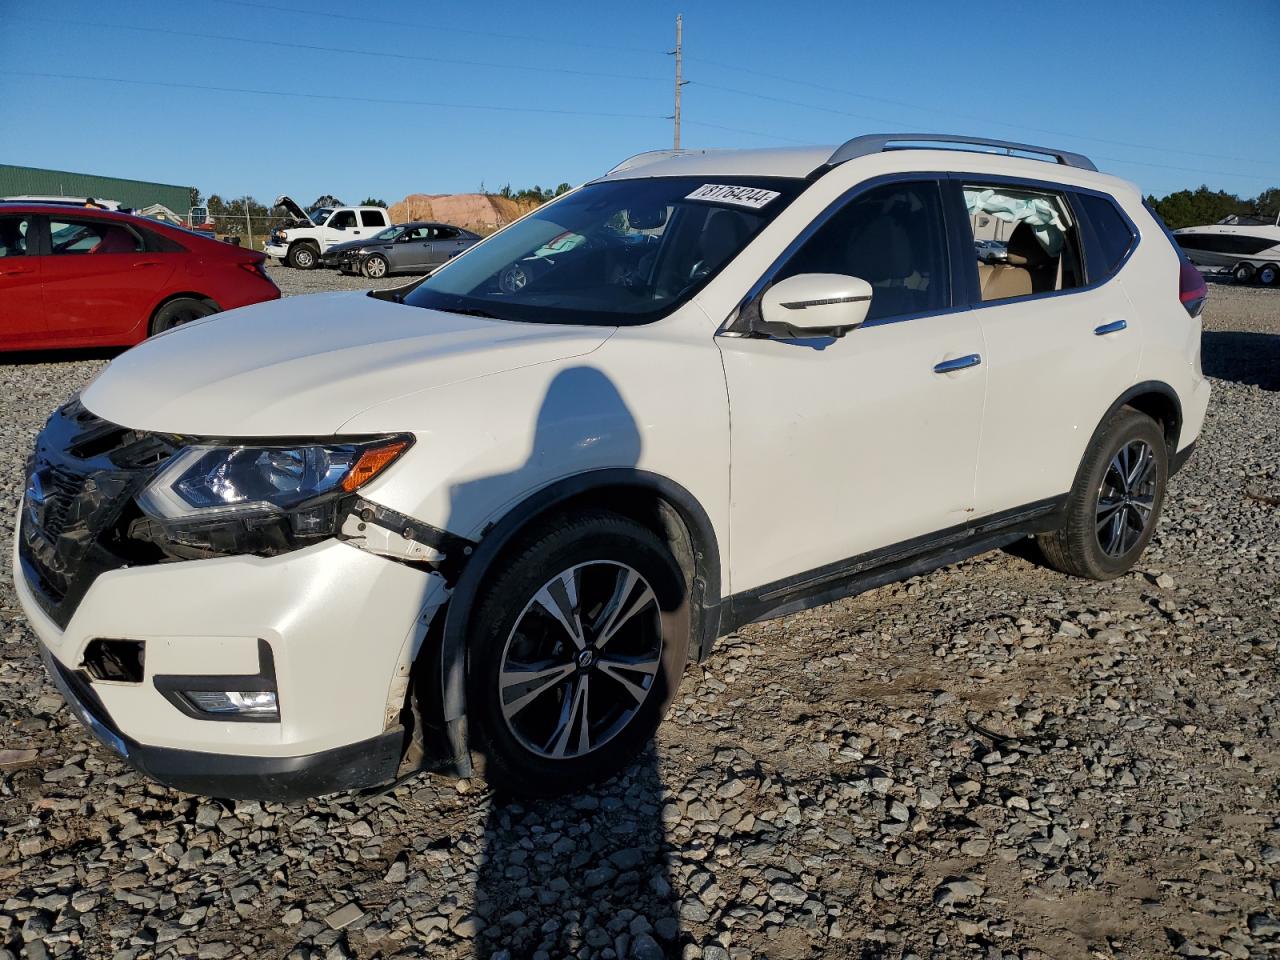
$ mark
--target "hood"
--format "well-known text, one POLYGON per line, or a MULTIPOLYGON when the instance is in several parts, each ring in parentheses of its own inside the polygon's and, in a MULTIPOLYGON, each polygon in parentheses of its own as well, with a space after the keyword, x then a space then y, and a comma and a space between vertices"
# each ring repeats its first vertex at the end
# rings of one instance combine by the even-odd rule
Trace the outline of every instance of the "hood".
MULTIPOLYGON (((218 314, 149 339, 115 359, 81 395, 85 406, 100 417, 134 429, 218 437, 323 436, 337 432, 345 422, 366 409, 411 393, 424 392, 423 409, 430 412, 430 391, 448 384, 483 377, 522 367, 591 353, 615 328, 517 323, 433 311, 378 299, 353 291, 290 298, 218 314)), ((422 424, 394 424, 387 430, 414 430, 422 424)))
POLYGON ((355 250, 362 247, 375 247, 390 246, 388 242, 370 238, 368 239, 347 241, 337 244, 330 245, 326 250, 326 254, 331 254, 337 252, 344 252, 350 250, 355 250))
POLYGON ((286 195, 281 195, 276 198, 274 202, 274 207, 283 207, 291 217, 311 223, 311 220, 307 212, 295 201, 290 197, 286 195))

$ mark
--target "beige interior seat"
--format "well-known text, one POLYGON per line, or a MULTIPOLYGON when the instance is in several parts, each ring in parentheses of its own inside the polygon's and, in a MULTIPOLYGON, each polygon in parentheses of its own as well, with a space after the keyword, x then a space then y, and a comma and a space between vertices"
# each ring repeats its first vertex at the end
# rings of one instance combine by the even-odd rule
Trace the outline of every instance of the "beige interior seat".
POLYGON ((1033 292, 1031 274, 1024 267, 1007 264, 992 264, 980 262, 978 267, 982 300, 996 300, 1029 295, 1033 292))

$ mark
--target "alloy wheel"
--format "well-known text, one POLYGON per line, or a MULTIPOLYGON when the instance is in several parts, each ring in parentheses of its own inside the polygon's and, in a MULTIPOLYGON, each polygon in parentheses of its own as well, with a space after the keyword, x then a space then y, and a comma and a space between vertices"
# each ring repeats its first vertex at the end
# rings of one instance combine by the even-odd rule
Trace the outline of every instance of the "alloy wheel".
POLYGON ((380 257, 372 257, 366 262, 365 269, 366 274, 369 278, 378 279, 385 275, 387 267, 386 262, 380 257))
POLYGON ((507 727, 524 748, 541 757, 556 760, 581 757, 600 748, 625 729, 652 695, 662 667, 663 641, 661 614, 655 593, 643 576, 627 565, 611 561, 596 561, 573 566, 547 581, 525 606, 509 635, 501 656, 498 679, 500 707, 507 727))
POLYGON ((1108 556, 1119 557, 1129 552, 1139 542, 1153 514, 1157 486, 1156 463, 1152 448, 1144 440, 1134 440, 1125 444, 1112 458, 1105 472, 1099 489, 1096 511, 1096 531, 1099 545, 1108 556))

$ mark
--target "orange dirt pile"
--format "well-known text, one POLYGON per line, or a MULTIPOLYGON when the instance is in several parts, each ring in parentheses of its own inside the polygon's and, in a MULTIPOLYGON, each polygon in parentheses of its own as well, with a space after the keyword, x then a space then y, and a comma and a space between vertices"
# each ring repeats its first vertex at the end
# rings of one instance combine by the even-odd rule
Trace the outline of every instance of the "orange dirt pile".
POLYGON ((414 194, 388 207, 394 223, 416 220, 436 221, 463 227, 479 233, 487 234, 521 216, 534 206, 530 203, 486 194, 432 195, 414 194))

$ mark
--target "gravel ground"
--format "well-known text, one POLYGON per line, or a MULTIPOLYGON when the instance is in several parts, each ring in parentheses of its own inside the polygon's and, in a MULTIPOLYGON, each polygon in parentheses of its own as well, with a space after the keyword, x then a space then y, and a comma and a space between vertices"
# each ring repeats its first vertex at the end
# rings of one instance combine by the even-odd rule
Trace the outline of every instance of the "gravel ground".
MULTIPOLYGON (((688 676, 652 754, 629 772, 585 796, 525 806, 492 798, 479 783, 422 776, 379 798, 340 797, 295 806, 196 799, 148 783, 94 744, 46 682, 6 573, 0 584, 0 719, 0 957, 228 958, 559 957, 997 958, 1246 957, 1280 953, 1280 834, 1277 624, 1280 619, 1280 291, 1213 286, 1203 363, 1217 381, 1199 452, 1173 485, 1157 535, 1137 572, 1106 585, 1072 580, 1041 567, 1024 552, 997 553, 820 609, 745 629, 688 676)), ((47 412, 102 367, 100 358, 1 366, 0 498, 10 503, 20 489, 22 460, 47 412)), ((370 283, 276 269, 287 294, 370 283)))

